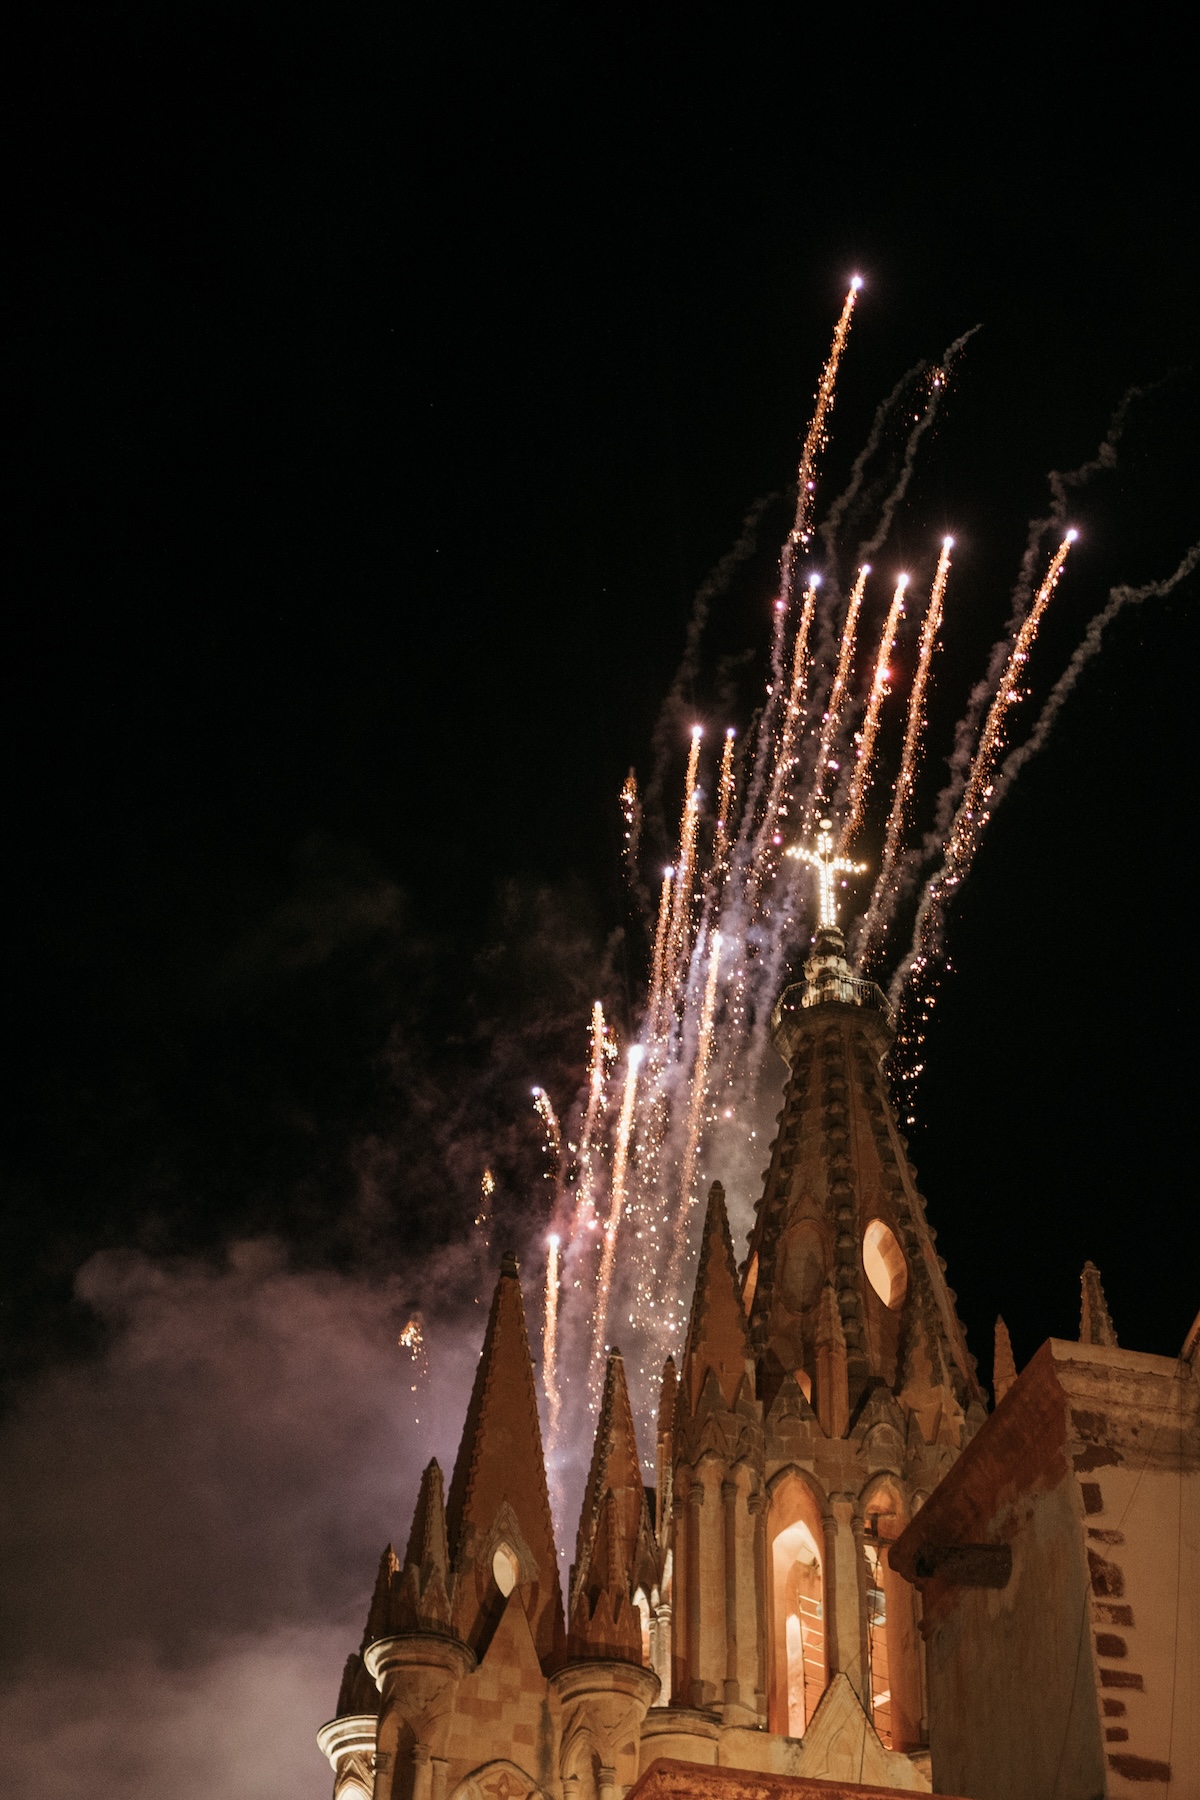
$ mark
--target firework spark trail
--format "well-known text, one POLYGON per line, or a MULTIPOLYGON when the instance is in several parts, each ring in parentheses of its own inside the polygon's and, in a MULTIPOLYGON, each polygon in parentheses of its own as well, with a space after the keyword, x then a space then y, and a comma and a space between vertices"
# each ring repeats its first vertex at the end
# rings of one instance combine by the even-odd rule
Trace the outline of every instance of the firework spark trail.
POLYGON ((589 1031, 589 1056, 586 1105, 580 1138, 579 1161, 580 1176, 571 1230, 572 1239, 589 1225, 595 1213, 595 1146, 598 1126, 603 1122, 604 1108, 605 1062, 612 1049, 607 1033, 602 1004, 597 999, 593 1006, 589 1031))
POLYGON ((605 1331, 619 1229, 626 1196, 630 1141, 633 1124, 639 1067, 644 1053, 642 1044, 632 1044, 628 1050, 624 1088, 614 1144, 609 1217, 604 1226, 602 1253, 595 1302, 588 1388, 593 1407, 598 1404, 600 1374, 603 1357, 605 1331))
POLYGON ((902 755, 886 827, 881 864, 858 940, 858 966, 864 969, 874 954, 892 919, 897 898, 896 867, 901 851, 906 816, 912 800, 926 716, 925 704, 933 657, 942 618, 953 539, 947 535, 943 542, 920 636, 917 662, 910 693, 902 755))
POLYGON ((824 805, 824 783, 830 752, 838 730, 848 688, 855 644, 858 619, 866 583, 871 571, 870 564, 864 563, 860 569, 850 596, 840 645, 837 665, 822 725, 814 769, 808 811, 818 804, 824 805))
POLYGON ((918 907, 912 947, 895 972, 890 991, 894 1005, 898 1005, 911 974, 941 954, 942 929, 946 899, 965 879, 990 815, 994 766, 1003 742, 1006 719, 1011 708, 1022 696, 1018 683, 1044 613, 1058 583, 1076 533, 1073 529, 1065 535, 1052 559, 1031 606, 1017 632, 988 712, 957 812, 945 845, 942 866, 927 882, 918 907))
POLYGON ((849 790, 845 823, 842 830, 839 849, 843 854, 861 826, 865 802, 871 783, 875 747, 883 703, 889 692, 890 662, 900 621, 904 613, 904 599, 909 580, 908 574, 900 574, 880 638, 874 673, 849 790))
POLYGON ((831 506, 827 516, 818 529, 828 564, 834 565, 837 555, 838 536, 844 518, 862 490, 867 466, 882 444, 885 429, 895 409, 914 382, 926 372, 928 365, 923 359, 903 374, 889 395, 880 403, 865 444, 853 464, 847 487, 831 506))
MULTIPOLYGON (((489 1270, 490 1234, 492 1219, 492 1202, 496 1184, 490 1167, 485 1167, 481 1177, 479 1209, 473 1222, 477 1232, 476 1251, 476 1261, 477 1275, 481 1285, 486 1283, 489 1270)), ((476 1294, 475 1304, 482 1304, 482 1295, 476 1294)))
POLYGON ((651 974, 646 1015, 646 1030, 653 1037, 657 1037, 661 1027, 666 961, 666 951, 671 918, 674 869, 670 866, 664 870, 660 892, 659 908, 651 962, 651 974))
POLYGON ((797 477, 797 507, 789 542, 805 550, 812 538, 812 524, 818 463, 828 437, 827 425, 828 415, 834 403, 838 368, 848 339, 853 311, 863 280, 856 275, 850 283, 834 333, 829 354, 821 374, 815 399, 815 405, 802 450, 797 477))
POLYGON ((719 931, 712 936, 697 1038, 696 1056, 691 1076, 685 1140, 681 1162, 679 1196, 664 1298, 668 1303, 679 1292, 683 1258, 688 1246, 688 1218, 695 1201, 693 1188, 702 1127, 712 1046, 722 940, 719 931))
MULTIPOLYGON (((755 838, 750 867, 747 872, 747 889, 751 898, 768 872, 766 864, 795 759, 794 754, 797 736, 802 725, 810 662, 808 650, 816 596, 821 578, 814 572, 806 585, 794 647, 789 689, 766 802, 755 838)), ((752 823, 747 805, 745 823, 752 823)))
POLYGON ((664 959, 664 1004, 669 993, 673 1005, 675 1001, 675 991, 686 966, 690 948, 691 903, 693 898, 697 833, 699 821, 698 769, 702 727, 693 726, 685 783, 685 794, 680 826, 679 848, 673 889, 671 917, 664 959))
POLYGON ((816 392, 814 409, 805 437, 798 468, 796 509, 792 526, 784 542, 780 556, 779 596, 775 605, 770 660, 771 675, 767 703, 759 722, 752 776, 746 801, 744 821, 752 821, 758 810, 764 788, 783 681, 783 650, 794 583, 797 551, 807 549, 811 540, 817 469, 828 436, 827 419, 834 402, 838 370, 848 337, 853 310, 863 280, 855 275, 848 290, 816 392))
POLYGON ((535 1085, 531 1090, 535 1109, 542 1121, 545 1133, 545 1145, 551 1166, 550 1170, 544 1171, 543 1179, 553 1180, 557 1174, 561 1163, 562 1145, 561 1126, 550 1098, 544 1089, 535 1085))
POLYGON ((561 1421, 561 1395, 558 1382, 558 1353, 557 1348, 560 1266, 560 1236, 552 1231, 547 1238, 547 1257, 544 1301, 542 1370, 548 1410, 547 1463, 554 1464, 561 1421))
POLYGON ((639 860, 643 820, 643 811, 639 795, 635 770, 631 767, 619 795, 623 823, 622 844, 622 859, 629 889, 637 904, 644 926, 648 931, 652 917, 650 899, 641 872, 639 860))
POLYGON ((728 869, 731 827, 735 795, 734 788, 734 757, 736 732, 731 726, 726 732, 719 773, 713 868, 714 879, 719 880, 728 869))

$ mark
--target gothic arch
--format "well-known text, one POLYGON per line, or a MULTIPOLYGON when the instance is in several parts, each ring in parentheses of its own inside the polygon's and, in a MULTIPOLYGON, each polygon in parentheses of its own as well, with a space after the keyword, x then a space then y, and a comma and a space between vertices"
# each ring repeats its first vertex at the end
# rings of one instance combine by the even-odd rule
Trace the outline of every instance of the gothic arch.
POLYGON ((768 1729, 794 1737, 801 1737, 828 1683, 826 1528, 831 1513, 821 1486, 805 1471, 790 1463, 773 1476, 767 1487, 766 1561, 767 1565, 768 1729))
POLYGON ((873 1723, 884 1745, 901 1751, 916 1747, 922 1740, 922 1664, 915 1591, 890 1565, 889 1548, 913 1516, 902 1481, 895 1475, 880 1471, 863 1488, 859 1504, 863 1524, 862 1537, 866 1574, 868 1673, 873 1723))

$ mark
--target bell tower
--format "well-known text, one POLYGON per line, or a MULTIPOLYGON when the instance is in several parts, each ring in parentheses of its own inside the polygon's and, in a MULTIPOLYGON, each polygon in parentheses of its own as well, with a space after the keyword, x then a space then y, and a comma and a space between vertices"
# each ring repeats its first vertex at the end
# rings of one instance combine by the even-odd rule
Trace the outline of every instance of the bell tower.
POLYGON ((871 1388, 888 1389, 907 1412, 918 1415, 924 1439, 958 1446, 967 1410, 984 1402, 903 1138, 890 1103, 882 1065, 895 1037, 891 1012, 878 985, 853 974, 836 916, 833 875, 849 865, 833 853, 832 824, 822 819, 816 849, 799 853, 818 868, 821 918, 800 981, 783 990, 772 1017, 774 1042, 790 1072, 750 1244, 743 1289, 762 1400, 769 1406, 784 1377, 791 1374, 827 1430, 857 1413, 871 1388))
POLYGON ((740 1281, 741 1308, 722 1310, 721 1196, 711 1200, 674 1426, 675 1706, 720 1707, 725 1735, 757 1716, 771 1735, 803 1740, 814 1773, 824 1773, 822 1741, 849 1729, 881 1758, 922 1757, 928 1724, 918 1614, 912 1590, 890 1566, 890 1546, 984 1420, 984 1399, 887 1089, 882 1064, 894 1040, 894 1023, 882 991, 851 968, 836 913, 837 877, 859 870, 836 851, 833 821, 822 818, 814 846, 791 853, 813 866, 818 885, 819 920, 800 979, 783 989, 772 1018, 774 1042, 789 1071, 778 1127, 740 1281), (757 1570, 750 1614, 736 1611, 742 1567, 757 1570), (725 1622, 736 1615, 736 1667, 718 1668, 714 1645, 735 1642, 725 1622), (722 1560, 718 1488, 731 1520, 722 1560), (746 1481, 745 1525, 731 1471, 746 1481))

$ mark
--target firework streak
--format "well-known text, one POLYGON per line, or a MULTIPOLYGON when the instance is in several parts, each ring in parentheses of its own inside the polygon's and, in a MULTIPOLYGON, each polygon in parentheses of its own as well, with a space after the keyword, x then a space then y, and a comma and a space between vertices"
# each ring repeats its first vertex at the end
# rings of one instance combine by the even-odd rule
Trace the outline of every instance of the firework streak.
POLYGON ((614 1149, 609 1217, 604 1228, 601 1262, 595 1300, 592 1349, 589 1376, 589 1393, 593 1407, 598 1403, 605 1333, 618 1234, 625 1202, 630 1141, 633 1124, 638 1072, 644 1053, 642 1044, 630 1045, 627 1057, 627 1069, 614 1149))
MULTIPOLYGON (((885 807, 878 764, 884 703, 893 687, 892 664, 909 578, 896 581, 870 671, 855 679, 855 651, 866 597, 867 564, 857 568, 838 644, 820 628, 816 575, 807 572, 802 597, 793 590, 798 558, 813 538, 816 472, 858 285, 846 296, 800 458, 796 516, 781 551, 764 693, 739 757, 731 727, 707 768, 700 726, 678 736, 686 762, 675 861, 661 876, 646 999, 622 1048, 624 1068, 619 1106, 609 1102, 606 1067, 617 1051, 600 1005, 592 1007, 587 1074, 562 1131, 547 1096, 535 1096, 555 1171, 555 1206, 546 1238, 543 1356, 551 1421, 550 1462, 580 1454, 568 1397, 572 1380, 598 1405, 606 1339, 619 1335, 635 1410, 651 1418, 664 1356, 680 1349, 701 1177, 710 1167, 725 1183, 733 1214, 746 1222, 766 1158, 781 1071, 770 1040, 770 1016, 784 982, 796 978, 819 914, 844 926, 865 911, 864 950, 878 958, 900 906, 911 901, 905 833, 918 828, 932 665, 943 621, 952 545, 944 539, 920 634, 895 785, 885 807), (883 835, 880 876, 865 910, 852 885, 862 866, 848 851, 867 830, 883 835), (839 749, 856 717, 862 717, 852 760, 839 749), (828 702, 818 718, 813 697, 828 692, 828 702)), ((1000 673, 989 663, 991 698, 955 813, 941 816, 927 853, 942 864, 918 903, 914 949, 892 982, 893 1001, 914 990, 941 925, 943 897, 966 877, 995 797, 1007 729, 1033 643, 1069 552, 1070 536, 1059 546, 1025 616, 1013 623, 1000 673)), ((894 507, 900 487, 868 480, 865 457, 854 465, 856 539, 871 544, 864 496, 878 491, 877 509, 894 507)), ((631 885, 642 889, 633 846, 640 827, 633 776, 621 796, 631 885)), ((838 582, 835 533, 822 530, 834 593, 838 582)), ((918 432, 905 448, 904 480, 911 470, 918 432)), ((829 517, 849 515, 837 500, 829 517)))
POLYGON ((824 808, 824 787, 831 748, 835 740, 846 699, 854 650, 857 624, 867 579, 871 572, 870 564, 863 564, 849 599, 836 670, 822 727, 814 770, 814 790, 810 803, 809 813, 824 808))
POLYGON ((558 1381, 558 1363, 557 1346, 561 1240, 559 1234, 551 1232, 547 1238, 547 1254, 543 1318, 543 1347, 542 1370, 548 1410, 547 1461, 553 1464, 557 1448, 561 1417, 561 1394, 558 1381))
POLYGON ((809 667, 808 647, 818 586, 821 578, 814 573, 806 586, 794 647, 790 684, 779 740, 774 749, 774 765, 762 818, 757 835, 750 877, 757 887, 772 860, 771 851, 777 844, 777 828, 784 792, 795 765, 796 741, 802 724, 809 667))
POLYGON ((679 1195, 667 1282, 669 1293, 679 1286, 679 1272, 687 1244, 688 1215, 697 1198, 693 1191, 706 1095, 706 1086, 711 1057, 721 945, 720 932, 713 932, 700 1017, 695 1062, 691 1077, 685 1141, 682 1157, 679 1195))
POLYGON ((861 826, 866 798, 871 784, 874 754, 883 702, 889 693, 890 664, 900 620, 904 613, 904 597, 909 581, 908 574, 900 574, 881 636, 862 729, 859 735, 855 765, 848 796, 847 813, 841 836, 841 850, 846 849, 861 826))
POLYGON ((925 701, 932 661, 942 617, 953 538, 944 539, 921 632, 916 669, 911 690, 900 767, 894 787, 893 800, 885 830, 884 846, 880 869, 859 939, 859 966, 866 967, 890 922, 897 896, 896 870, 907 814, 911 806, 925 721, 925 701))

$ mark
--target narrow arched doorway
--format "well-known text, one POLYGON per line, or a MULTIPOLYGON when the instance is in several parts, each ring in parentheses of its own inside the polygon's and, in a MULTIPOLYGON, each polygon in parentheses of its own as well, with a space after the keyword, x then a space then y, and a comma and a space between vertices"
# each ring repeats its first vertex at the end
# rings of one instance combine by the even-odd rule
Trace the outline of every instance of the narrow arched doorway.
POLYGON ((829 1680, 826 1634, 826 1586, 823 1553, 824 1536, 819 1508, 811 1489, 798 1477, 789 1473, 772 1493, 768 1526, 771 1601, 769 1626, 770 1668, 768 1705, 770 1729, 794 1737, 803 1736, 829 1680))

